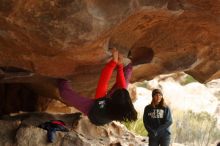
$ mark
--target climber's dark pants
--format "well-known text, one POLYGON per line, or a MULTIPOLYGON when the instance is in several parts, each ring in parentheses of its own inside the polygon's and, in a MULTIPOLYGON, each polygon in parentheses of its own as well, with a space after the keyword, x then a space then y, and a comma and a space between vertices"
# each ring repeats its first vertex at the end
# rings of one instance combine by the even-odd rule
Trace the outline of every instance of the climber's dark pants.
POLYGON ((163 135, 163 136, 149 137, 149 146, 169 146, 170 142, 170 138, 171 140, 170 135, 163 135))

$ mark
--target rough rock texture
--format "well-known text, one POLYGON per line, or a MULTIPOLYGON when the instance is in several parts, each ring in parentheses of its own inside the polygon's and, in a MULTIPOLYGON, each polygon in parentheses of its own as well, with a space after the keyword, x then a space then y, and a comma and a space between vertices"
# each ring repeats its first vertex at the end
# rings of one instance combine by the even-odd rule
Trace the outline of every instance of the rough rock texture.
MULTIPOLYGON (((202 82, 206 82, 220 77, 220 18, 220 0, 214 0, 119 0, 46 0, 42 1, 36 0, 0 0, 0 80, 6 90, 11 89, 4 83, 25 83, 28 88, 29 93, 34 92, 37 96, 55 98, 59 98, 55 86, 54 78, 64 77, 72 80, 74 89, 86 96, 92 97, 94 92, 101 69, 110 57, 107 47, 117 47, 126 57, 130 49, 133 63, 136 65, 132 77, 131 82, 140 81, 146 79, 151 79, 160 74, 183 71, 191 75, 198 80, 202 82)), ((5 101, 5 97, 9 97, 2 90, 1 100, 5 101)), ((6 110, 4 113, 11 112, 6 110)), ((48 102, 39 100, 44 103, 48 102)))
POLYGON ((48 145, 55 146, 112 146, 142 146, 147 145, 146 138, 137 136, 127 130, 124 126, 117 122, 113 122, 107 125, 97 127, 90 123, 86 117, 82 117, 79 121, 79 117, 77 113, 73 114, 57 114, 55 115, 43 113, 30 114, 17 114, 19 115, 5 117, 0 120, 0 129, 1 127, 0 136, 0 146, 6 145, 27 146, 44 146, 48 145), (56 140, 52 143, 47 143, 47 131, 38 127, 38 125, 45 122, 49 120, 55 120, 53 119, 62 120, 66 123, 66 127, 71 131, 67 132, 56 132, 56 140))

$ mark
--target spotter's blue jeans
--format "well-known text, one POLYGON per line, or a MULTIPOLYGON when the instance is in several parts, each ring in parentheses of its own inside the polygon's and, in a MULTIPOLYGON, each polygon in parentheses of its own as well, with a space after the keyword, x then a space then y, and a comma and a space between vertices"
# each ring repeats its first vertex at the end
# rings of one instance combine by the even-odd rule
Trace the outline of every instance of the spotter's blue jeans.
POLYGON ((149 136, 149 146, 169 146, 171 138, 171 136, 169 135, 163 135, 161 136, 149 136))

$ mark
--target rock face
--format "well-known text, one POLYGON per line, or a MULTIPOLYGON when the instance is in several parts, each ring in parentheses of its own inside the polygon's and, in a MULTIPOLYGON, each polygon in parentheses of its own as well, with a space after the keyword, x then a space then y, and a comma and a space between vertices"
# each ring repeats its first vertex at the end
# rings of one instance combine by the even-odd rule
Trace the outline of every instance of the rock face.
MULTIPOLYGON (((136 65, 130 82, 140 81, 145 79, 149 80, 158 75, 161 74, 183 71, 191 75, 196 79, 202 82, 206 82, 220 77, 220 13, 220 0, 202 0, 198 1, 190 0, 116 0, 112 1, 104 0, 47 0, 43 1, 33 0, 0 0, 0 80, 4 89, 9 89, 4 84, 19 83, 24 83, 37 95, 45 97, 57 98, 54 79, 64 77, 72 80, 74 89, 86 96, 92 97, 94 93, 101 69, 110 57, 108 47, 117 47, 120 52, 126 56, 130 50, 133 64, 136 65)), ((5 94, 3 89, 0 94, 5 94)))
POLYGON ((73 146, 71 145, 80 146, 128 146, 126 145, 135 146, 142 146, 147 145, 145 137, 139 137, 130 132, 122 125, 116 122, 113 122, 107 125, 97 127, 90 123, 86 117, 82 117, 80 120, 78 113, 72 114, 55 114, 57 115, 42 113, 31 114, 19 114, 15 116, 8 117, 4 117, 4 118, 0 120, 0 125, 1 129, 0 134, 0 145, 4 145, 31 146, 37 146, 39 145, 44 146, 48 145, 59 146, 73 146), (56 137, 53 143, 49 143, 47 140, 47 131, 37 126, 49 120, 61 120, 65 122, 66 126, 69 130, 69 132, 62 132, 56 131, 56 137))

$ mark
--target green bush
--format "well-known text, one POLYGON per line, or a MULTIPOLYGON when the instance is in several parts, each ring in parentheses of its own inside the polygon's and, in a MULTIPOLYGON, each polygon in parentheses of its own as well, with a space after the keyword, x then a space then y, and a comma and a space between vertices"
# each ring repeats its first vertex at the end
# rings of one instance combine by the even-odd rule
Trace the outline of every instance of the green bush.
POLYGON ((146 81, 141 81, 143 82, 138 82, 134 84, 138 87, 140 87, 147 88, 148 84, 148 82, 146 81))
POLYGON ((217 119, 206 112, 197 113, 190 111, 185 112, 181 111, 177 111, 173 112, 174 121, 172 126, 173 140, 174 141, 178 143, 183 143, 187 145, 195 145, 206 146, 210 144, 210 143, 214 143, 218 139, 220 134, 220 130, 217 127, 217 119))
POLYGON ((143 119, 142 118, 140 119, 136 120, 138 121, 132 122, 125 122, 123 123, 127 128, 128 129, 133 132, 137 134, 142 136, 146 136, 147 134, 147 132, 143 124, 143 119))
POLYGON ((189 75, 187 75, 185 79, 185 80, 182 81, 181 84, 184 85, 194 82, 199 82, 191 76, 189 75))

